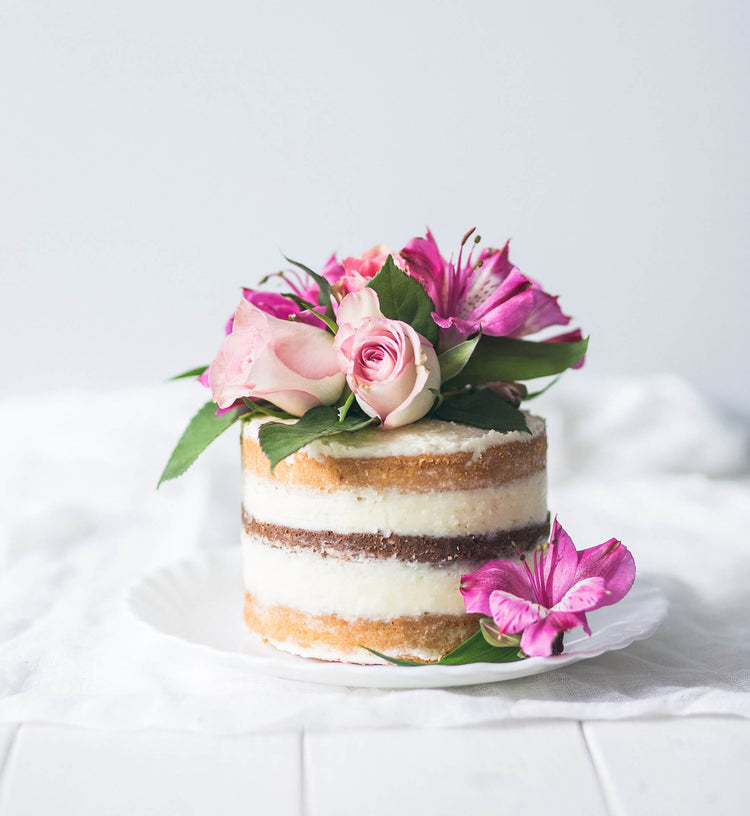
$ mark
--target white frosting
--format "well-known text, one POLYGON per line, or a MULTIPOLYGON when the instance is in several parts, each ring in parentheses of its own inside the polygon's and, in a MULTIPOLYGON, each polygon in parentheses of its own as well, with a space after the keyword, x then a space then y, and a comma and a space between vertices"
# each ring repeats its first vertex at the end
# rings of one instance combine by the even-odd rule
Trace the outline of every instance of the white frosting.
POLYGON ((460 579, 467 565, 449 565, 438 567, 426 564, 365 557, 355 560, 346 560, 332 556, 322 557, 314 551, 270 546, 261 539, 243 532, 242 539, 245 587, 262 605, 281 605, 315 615, 336 614, 340 617, 351 619, 359 617, 381 620, 424 613, 458 615, 465 613, 464 602, 459 590, 460 579))
MULTIPOLYGON (((397 456, 416 456, 428 454, 451 454, 465 451, 477 457, 487 449, 512 442, 530 440, 529 434, 517 431, 505 433, 452 422, 429 419, 387 431, 380 427, 364 429, 356 432, 335 434, 314 441, 301 449, 306 455, 319 460, 324 457, 343 458, 379 458, 397 456)), ((243 423, 242 433, 249 436, 257 441, 259 428, 264 422, 275 421, 266 418, 243 423)), ((526 414, 528 426, 534 437, 543 433, 545 425, 543 418, 526 414)))
POLYGON ((377 490, 369 488, 344 488, 328 493, 318 492, 275 482, 245 471, 243 482, 243 504, 247 512, 260 521, 301 529, 347 533, 356 532, 413 535, 451 536, 472 533, 483 533, 544 522, 547 516, 545 471, 506 484, 477 489, 429 493, 400 493, 394 490, 377 490))

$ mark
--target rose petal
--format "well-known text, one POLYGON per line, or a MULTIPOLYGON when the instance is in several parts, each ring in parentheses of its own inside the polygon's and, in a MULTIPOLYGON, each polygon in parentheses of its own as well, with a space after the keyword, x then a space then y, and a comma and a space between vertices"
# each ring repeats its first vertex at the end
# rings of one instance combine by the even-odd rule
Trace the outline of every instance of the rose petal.
POLYGON ((348 324, 355 328, 359 326, 365 318, 369 317, 381 319, 385 316, 381 312, 377 293, 372 288, 364 288, 357 292, 353 292, 342 299, 337 312, 337 321, 340 328, 348 324))
POLYGON ((263 311, 243 298, 237 309, 233 324, 233 331, 224 341, 209 369, 209 383, 214 399, 223 410, 241 397, 263 397, 287 412, 300 416, 313 407, 335 402, 344 387, 345 375, 339 368, 332 335, 322 329, 294 321, 281 320, 263 311))

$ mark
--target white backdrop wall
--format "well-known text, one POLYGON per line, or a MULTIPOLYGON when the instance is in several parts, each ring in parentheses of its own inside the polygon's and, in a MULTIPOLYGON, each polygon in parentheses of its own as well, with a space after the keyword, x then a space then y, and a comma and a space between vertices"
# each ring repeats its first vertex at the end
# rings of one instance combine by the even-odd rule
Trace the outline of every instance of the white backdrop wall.
POLYGON ((741 0, 609 2, 285 2, 110 2, 3 0, 0 4, 0 310, 4 370, 0 394, 70 388, 104 389, 148 383, 209 360, 221 340, 223 323, 239 298, 239 289, 281 266, 281 251, 317 266, 334 250, 353 255, 382 240, 397 249, 429 224, 446 253, 455 249, 466 228, 476 225, 488 244, 512 238, 512 259, 527 275, 540 279, 592 338, 588 374, 673 371, 684 375, 719 402, 750 412, 746 339, 750 306, 748 217, 748 99, 750 6, 741 0))

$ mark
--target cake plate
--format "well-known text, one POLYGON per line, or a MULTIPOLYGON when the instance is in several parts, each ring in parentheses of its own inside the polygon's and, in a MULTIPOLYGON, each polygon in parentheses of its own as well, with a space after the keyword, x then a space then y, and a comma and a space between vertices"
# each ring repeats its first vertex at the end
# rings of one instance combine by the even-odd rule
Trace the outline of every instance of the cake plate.
POLYGON ((510 663, 473 663, 455 666, 432 666, 404 667, 392 665, 354 665, 303 658, 281 652, 257 640, 244 628, 241 555, 238 547, 206 552, 194 559, 177 563, 143 578, 130 588, 126 597, 127 608, 134 617, 160 635, 182 642, 203 653, 204 659, 288 679, 343 686, 385 688, 436 688, 471 685, 510 680, 553 670, 618 649, 651 635, 666 617, 668 604, 660 588, 641 578, 637 579, 628 595, 617 604, 587 613, 592 635, 588 636, 579 628, 566 634, 564 654, 548 658, 532 658, 510 663))

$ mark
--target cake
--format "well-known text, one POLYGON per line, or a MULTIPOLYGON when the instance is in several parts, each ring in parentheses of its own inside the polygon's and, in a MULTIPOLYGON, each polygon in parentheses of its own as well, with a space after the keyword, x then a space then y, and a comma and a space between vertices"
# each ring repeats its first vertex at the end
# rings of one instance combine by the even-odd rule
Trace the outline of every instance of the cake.
POLYGON ((259 419, 242 423, 243 504, 242 525, 246 624, 253 633, 279 649, 308 657, 357 663, 383 662, 359 644, 401 659, 436 661, 477 631, 479 615, 467 615, 459 588, 462 575, 495 558, 513 558, 546 540, 549 528, 546 500, 546 435, 543 419, 528 416, 529 433, 503 433, 429 418, 391 431, 372 429, 320 438, 278 464, 272 472, 258 441, 259 419))
POLYGON ((282 281, 282 292, 245 288, 212 363, 184 373, 211 389, 211 400, 193 417, 166 466, 159 483, 183 474, 203 449, 237 421, 242 429, 244 620, 253 635, 285 651, 315 659, 362 663, 396 660, 437 662, 466 641, 468 645, 447 662, 486 657, 482 649, 510 648, 511 655, 494 652, 488 659, 517 659, 519 636, 514 627, 536 615, 550 631, 573 620, 572 615, 551 616, 552 606, 532 601, 552 583, 541 571, 550 524, 546 500, 546 432, 543 420, 521 409, 530 394, 523 381, 555 376, 582 364, 588 342, 578 329, 550 336, 549 327, 569 325, 557 299, 510 262, 507 242, 501 249, 477 248, 480 238, 466 232, 456 256, 443 257, 432 234, 412 239, 397 253, 380 244, 357 257, 331 258, 317 271, 291 260, 296 269, 263 279, 282 281), (515 607, 504 587, 503 574, 519 587, 533 578, 515 607), (521 612, 505 621, 498 607, 504 604, 521 612), (521 568, 517 559, 534 550, 534 557, 521 568))

